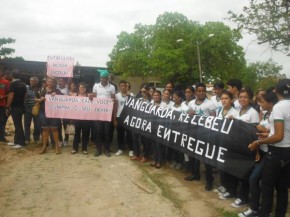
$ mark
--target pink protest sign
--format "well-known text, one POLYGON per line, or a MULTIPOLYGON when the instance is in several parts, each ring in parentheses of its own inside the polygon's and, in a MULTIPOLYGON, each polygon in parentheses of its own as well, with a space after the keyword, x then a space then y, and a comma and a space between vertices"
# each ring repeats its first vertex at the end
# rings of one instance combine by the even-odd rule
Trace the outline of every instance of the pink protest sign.
POLYGON ((46 117, 55 118, 71 119, 84 120, 92 120, 111 121, 113 108, 113 100, 105 98, 95 98, 91 101, 88 97, 70 96, 58 95, 53 96, 49 95, 46 95, 45 108, 45 113, 46 117))
POLYGON ((74 58, 73 57, 59 56, 48 56, 47 61, 47 76, 58 77, 73 77, 74 58))

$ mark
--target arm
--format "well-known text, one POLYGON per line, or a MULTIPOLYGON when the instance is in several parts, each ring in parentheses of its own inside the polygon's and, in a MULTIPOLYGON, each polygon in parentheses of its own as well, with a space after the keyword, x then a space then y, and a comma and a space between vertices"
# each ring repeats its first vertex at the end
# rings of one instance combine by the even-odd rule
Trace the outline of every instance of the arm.
POLYGON ((14 98, 14 92, 10 92, 8 95, 7 103, 6 110, 6 115, 9 116, 10 114, 10 109, 12 102, 14 98))
POLYGON ((273 144, 282 141, 284 138, 284 122, 282 121, 275 121, 274 124, 275 133, 271 136, 263 139, 257 140, 249 144, 248 148, 252 151, 256 149, 257 149, 258 146, 262 144, 273 144))

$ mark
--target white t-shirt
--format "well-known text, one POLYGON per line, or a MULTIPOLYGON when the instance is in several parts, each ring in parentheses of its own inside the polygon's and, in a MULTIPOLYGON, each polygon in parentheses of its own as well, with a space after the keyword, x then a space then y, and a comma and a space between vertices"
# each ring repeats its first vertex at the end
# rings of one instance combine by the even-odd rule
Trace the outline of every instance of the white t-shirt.
POLYGON ((181 105, 178 107, 173 106, 175 105, 174 103, 171 109, 179 112, 182 112, 182 106, 181 105))
POLYGON ((189 102, 188 107, 188 108, 194 110, 196 115, 209 116, 210 116, 210 113, 215 112, 215 107, 214 103, 206 98, 201 104, 197 105, 196 103, 196 99, 193 100, 189 102))
POLYGON ((239 102, 237 98, 234 102, 234 106, 236 110, 240 110, 242 107, 239 102))
POLYGON ((99 98, 112 98, 112 94, 115 94, 115 87, 112 85, 108 83, 108 85, 106 86, 102 86, 101 83, 96 83, 93 87, 93 92, 96 93, 96 97, 99 98))
POLYGON ((117 112, 116 117, 119 117, 124 107, 125 102, 128 97, 127 95, 123 96, 120 91, 119 94, 118 92, 115 96, 116 101, 117 99, 118 104, 118 108, 117 112))
POLYGON ((166 108, 172 109, 172 108, 174 104, 174 102, 172 101, 170 101, 167 103, 163 101, 162 102, 166 105, 161 107, 166 108))
POLYGON ((257 123, 257 125, 260 121, 259 120, 259 114, 253 107, 249 107, 247 111, 243 114, 241 116, 241 110, 242 109, 238 110, 239 114, 237 118, 238 119, 243 121, 247 123, 257 123))
POLYGON ((183 113, 188 113, 189 107, 188 109, 189 102, 186 101, 182 102, 181 107, 182 114, 183 113))
POLYGON ((232 118, 237 118, 239 116, 239 112, 233 107, 232 106, 224 116, 223 117, 223 112, 224 108, 220 109, 222 110, 217 114, 217 117, 224 118, 228 118, 230 116, 234 117, 232 118))
POLYGON ((62 93, 64 95, 68 95, 69 92, 67 87, 62 88, 58 87, 56 88, 59 89, 62 93))
POLYGON ((209 99, 215 104, 216 110, 216 114, 219 114, 220 110, 221 111, 223 106, 222 105, 220 97, 218 98, 217 98, 216 94, 215 96, 213 96, 209 99))
POLYGON ((271 114, 269 118, 269 120, 271 127, 269 136, 271 136, 273 135, 275 131, 274 126, 274 122, 279 121, 285 122, 284 123, 284 136, 283 140, 279 142, 274 144, 275 147, 290 147, 290 100, 282 100, 275 104, 274 106, 271 114))
MULTIPOLYGON (((259 124, 260 125, 264 127, 269 130, 270 130, 271 127, 269 121, 269 116, 266 111, 263 115, 263 116, 259 124)), ((268 150, 268 146, 265 144, 260 145, 259 147, 262 151, 267 152, 268 150)))

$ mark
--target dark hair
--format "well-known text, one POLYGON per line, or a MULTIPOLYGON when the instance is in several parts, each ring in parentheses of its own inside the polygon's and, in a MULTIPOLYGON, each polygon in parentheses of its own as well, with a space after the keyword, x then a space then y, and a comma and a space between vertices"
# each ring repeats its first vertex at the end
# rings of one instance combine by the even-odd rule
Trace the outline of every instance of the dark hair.
POLYGON ((247 93, 250 99, 251 100, 252 100, 254 95, 252 89, 248 87, 244 87, 246 88, 242 88, 239 93, 239 95, 242 93, 247 93))
POLYGON ((195 92, 195 88, 192 86, 188 86, 184 89, 187 90, 185 89, 190 89, 194 94, 195 92))
POLYGON ((215 88, 225 89, 224 88, 224 83, 222 82, 217 82, 212 86, 215 88))
POLYGON ((206 85, 203 83, 197 83, 196 85, 196 89, 199 87, 204 87, 206 90, 206 85))
POLYGON ((145 88, 143 89, 149 90, 149 87, 147 83, 144 83, 142 84, 140 89, 145 88))
POLYGON ((290 98, 290 79, 283 79, 279 81, 276 85, 276 93, 286 98, 290 98))
POLYGON ((172 93, 178 96, 178 97, 182 98, 183 96, 182 92, 178 90, 177 90, 172 93))
POLYGON ((165 90, 164 88, 163 93, 166 91, 170 92, 168 93, 171 94, 170 90, 166 89, 165 90))
MULTIPOLYGON (((149 90, 152 89, 154 90, 152 91, 156 91, 156 87, 152 86, 151 87, 150 85, 149 90)), ((161 93, 161 92, 160 91, 160 93, 161 93)))
POLYGON ((273 105, 277 103, 278 102, 278 98, 276 94, 272 91, 266 91, 266 93, 261 95, 261 96, 265 101, 269 103, 273 103, 273 105))
POLYGON ((126 84, 127 86, 127 82, 124 80, 120 80, 119 82, 119 86, 121 84, 126 84))
POLYGON ((157 93, 161 96, 162 95, 161 91, 157 90, 154 90, 153 94, 156 93, 157 93))
POLYGON ((20 72, 16 71, 15 71, 11 73, 12 77, 12 78, 16 79, 20 79, 21 75, 20 72))
POLYGON ((226 90, 224 90, 221 95, 226 94, 224 95, 228 95, 230 99, 234 99, 234 97, 232 93, 226 90))
POLYGON ((167 85, 170 84, 171 84, 174 89, 174 83, 171 81, 170 81, 166 83, 165 87, 165 89, 167 85))
POLYGON ((242 87, 242 83, 241 80, 237 79, 230 79, 227 83, 227 85, 234 87, 235 87, 239 90, 237 91, 240 91, 242 87))
POLYGON ((131 86, 130 82, 127 81, 126 83, 128 88, 131 89, 131 86))

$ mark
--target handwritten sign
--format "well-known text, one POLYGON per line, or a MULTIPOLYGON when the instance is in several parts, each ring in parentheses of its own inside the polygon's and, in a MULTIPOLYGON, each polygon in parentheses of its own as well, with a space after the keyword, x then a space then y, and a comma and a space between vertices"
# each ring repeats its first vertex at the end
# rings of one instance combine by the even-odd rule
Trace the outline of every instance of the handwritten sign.
POLYGON ((73 77, 73 73, 74 59, 73 57, 61 56, 48 56, 47 61, 47 76, 58 77, 73 77))
POLYGON ((47 117, 54 118, 74 119, 81 120, 92 120, 111 121, 113 108, 113 103, 112 99, 102 98, 95 98, 91 101, 88 97, 70 96, 58 95, 53 96, 49 95, 46 95, 45 108, 45 113, 47 117))

